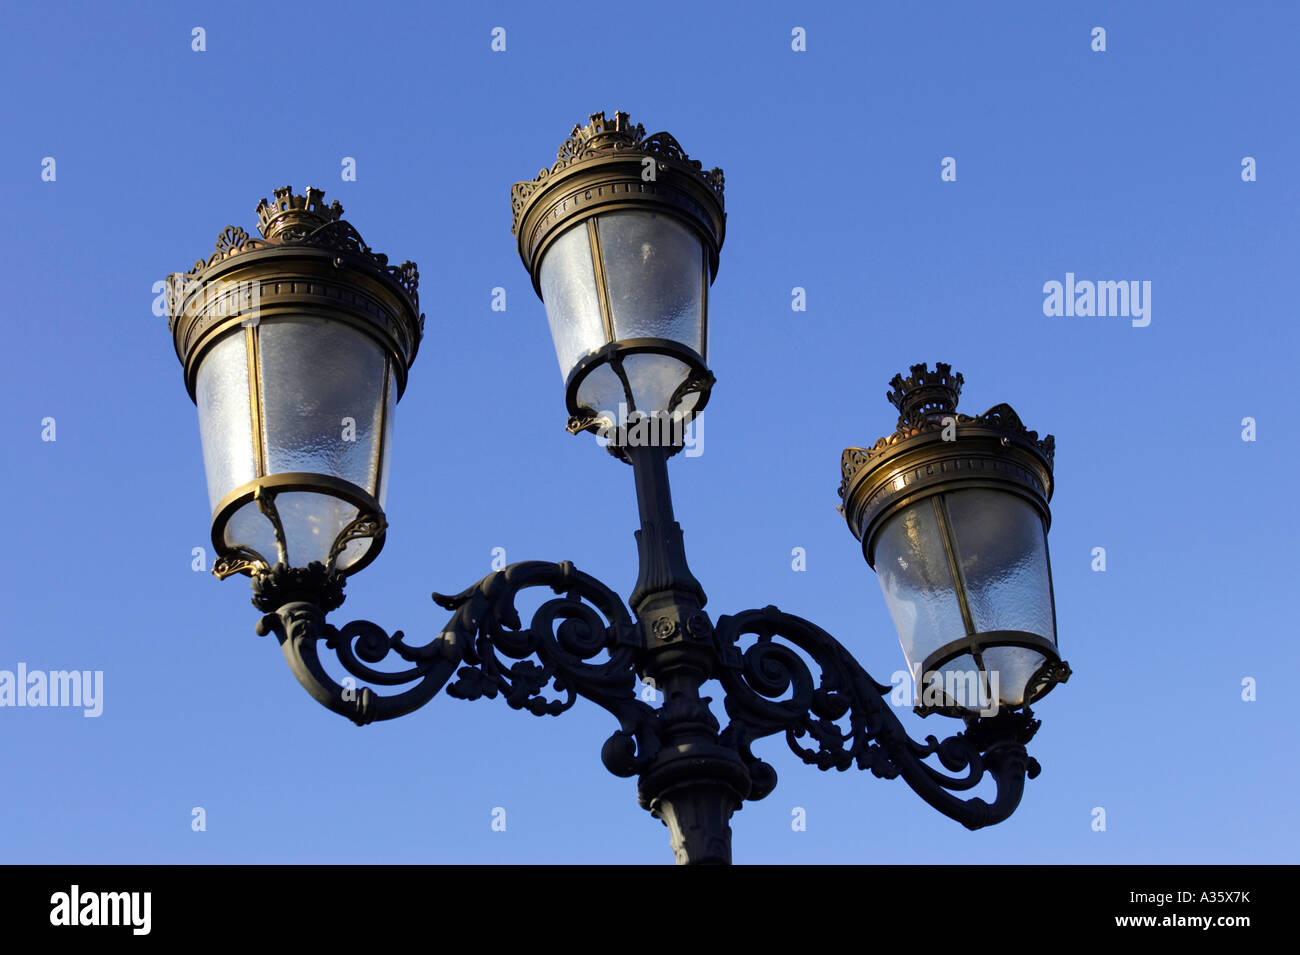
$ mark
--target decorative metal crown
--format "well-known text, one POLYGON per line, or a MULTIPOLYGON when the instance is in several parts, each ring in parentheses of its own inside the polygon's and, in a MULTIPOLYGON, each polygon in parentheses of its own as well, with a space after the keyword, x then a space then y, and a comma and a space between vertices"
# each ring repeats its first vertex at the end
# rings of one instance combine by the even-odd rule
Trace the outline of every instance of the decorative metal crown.
POLYGON ((937 362, 935 371, 929 372, 926 363, 917 364, 910 367, 911 376, 905 379, 898 373, 890 381, 891 391, 886 396, 900 411, 899 424, 910 423, 922 423, 932 415, 950 415, 955 412, 964 378, 960 373, 953 374, 949 364, 937 362))
POLYGON ((274 190, 274 202, 261 199, 256 209, 260 221, 259 230, 263 238, 272 239, 288 232, 305 236, 327 223, 340 220, 344 209, 337 200, 326 206, 323 201, 324 191, 311 187, 306 188, 306 196, 294 195, 291 187, 287 186, 274 190))
POLYGON ((612 123, 601 111, 589 115, 588 125, 576 125, 558 151, 557 160, 549 169, 542 169, 533 180, 514 183, 511 192, 513 215, 512 232, 517 235, 525 209, 531 196, 546 185, 548 179, 577 164, 625 152, 634 152, 655 157, 661 161, 674 164, 683 171, 692 173, 712 189, 721 205, 724 189, 724 174, 718 167, 705 171, 699 161, 691 159, 673 136, 665 131, 646 136, 642 124, 632 124, 628 113, 616 111, 612 123))

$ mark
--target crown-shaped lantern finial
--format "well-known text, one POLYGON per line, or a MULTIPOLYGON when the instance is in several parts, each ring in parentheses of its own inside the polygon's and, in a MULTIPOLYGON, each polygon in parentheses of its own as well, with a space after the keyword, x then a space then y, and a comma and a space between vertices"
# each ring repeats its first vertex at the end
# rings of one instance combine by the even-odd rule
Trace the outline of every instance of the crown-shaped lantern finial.
POLYGON ((616 148, 620 143, 625 146, 634 145, 645 137, 644 128, 641 124, 632 124, 628 113, 616 110, 612 122, 606 118, 604 110, 589 115, 589 123, 585 126, 575 126, 570 137, 578 137, 586 148, 580 151, 585 152, 616 148))
POLYGON ((890 380, 891 391, 885 396, 900 410, 899 425, 919 424, 936 415, 951 415, 955 413, 964 377, 959 373, 953 373, 950 364, 937 362, 934 372, 929 371, 925 363, 910 366, 910 376, 905 379, 898 373, 890 380))
POLYGON ((279 238, 294 239, 303 238, 321 226, 340 219, 343 213, 342 205, 336 200, 328 205, 324 204, 324 191, 311 187, 306 188, 305 195, 295 195, 291 186, 274 189, 274 200, 270 202, 264 198, 259 202, 256 210, 259 220, 259 231, 264 238, 271 240, 279 238))

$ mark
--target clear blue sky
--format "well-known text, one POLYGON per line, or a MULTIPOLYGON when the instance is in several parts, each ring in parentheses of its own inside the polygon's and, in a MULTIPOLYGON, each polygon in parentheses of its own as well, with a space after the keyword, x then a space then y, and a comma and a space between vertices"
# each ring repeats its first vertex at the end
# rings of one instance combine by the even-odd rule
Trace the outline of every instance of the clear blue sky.
MULTIPOLYGON (((427 640, 447 619, 427 595, 460 590, 489 571, 494 547, 510 559, 567 559, 627 593, 636 579, 632 474, 584 437, 570 438, 548 326, 510 236, 509 185, 550 164, 569 129, 593 111, 621 109, 726 173, 728 232, 710 310, 715 391, 704 420, 704 454, 671 465, 689 556, 715 616, 772 603, 825 626, 884 681, 904 663, 878 584, 835 509, 840 451, 893 430, 887 379, 913 362, 949 361, 967 377, 961 410, 976 414, 1003 400, 1058 441, 1052 549, 1061 648, 1076 674, 1036 708, 1045 724, 1031 747, 1044 769, 1009 822, 974 835, 935 813, 901 782, 803 767, 776 738, 757 747, 781 774, 777 792, 734 817, 737 862, 1297 862, 1295 727, 1297 467, 1297 8, 1292 3, 565 4, 13 4, 0 28, 0 268, 4 291, 3 498, 7 504, 0 669, 102 669, 104 712, 0 708, 0 862, 670 862, 666 829, 636 806, 634 782, 607 775, 597 756, 613 722, 588 703, 555 720, 445 697, 396 722, 359 729, 311 701, 290 676, 273 638, 255 637, 247 582, 191 571, 191 548, 207 544, 208 509, 196 419, 164 321, 151 313, 154 281, 207 255, 228 222, 254 231, 256 201, 281 185, 324 187, 374 248, 419 263, 427 333, 398 414, 385 553, 352 582, 338 621, 363 617, 427 640), (1151 321, 1044 315, 1044 282, 1077 279, 1151 282, 1151 321), (357 182, 340 181, 342 157, 356 158, 357 182), (942 158, 956 159, 957 182, 940 181, 942 158), (807 312, 791 311, 793 287, 806 288, 807 312), (207 831, 191 831, 191 808, 206 809, 207 831), (792 548, 806 548, 807 572, 791 570, 792 548), (493 807, 507 809, 506 832, 490 829, 493 807), (507 289, 507 311, 490 310, 495 286, 507 289), (806 29, 807 52, 791 50, 792 28, 806 29), (191 51, 193 27, 206 29, 206 52, 191 51), (1106 28, 1106 52, 1091 50, 1093 27, 1106 28), (1106 548, 1107 571, 1091 570, 1093 548, 1106 548), (496 26, 506 28, 506 52, 489 49, 496 26), (1242 182, 1245 156, 1256 158, 1257 182, 1242 182), (41 181, 43 157, 56 159, 56 181, 41 181), (1242 441, 1244 417, 1257 419, 1257 441, 1242 441), (807 831, 791 830, 793 808, 806 809, 807 831)), ((955 732, 959 723, 903 714, 914 735, 955 732)))

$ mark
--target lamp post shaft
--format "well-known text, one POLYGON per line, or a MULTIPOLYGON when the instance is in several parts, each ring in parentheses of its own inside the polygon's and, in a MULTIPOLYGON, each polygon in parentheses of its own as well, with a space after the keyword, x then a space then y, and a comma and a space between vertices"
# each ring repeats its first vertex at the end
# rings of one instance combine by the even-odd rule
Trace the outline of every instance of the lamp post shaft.
POLYGON ((641 527, 636 533, 640 560, 638 578, 630 598, 631 607, 640 617, 643 605, 677 599, 695 603, 695 609, 703 608, 707 598, 701 585, 691 572, 686 560, 682 531, 674 516, 667 466, 668 448, 656 446, 631 447, 624 449, 633 468, 641 527))
POLYGON ((679 864, 729 864, 731 860, 730 818, 750 792, 749 772, 734 750, 719 744, 719 724, 698 690, 712 676, 718 659, 712 626, 703 609, 707 596, 687 565, 681 528, 674 518, 667 467, 668 448, 655 446, 625 448, 634 472, 641 526, 636 535, 640 558, 639 576, 630 601, 646 647, 641 674, 665 695, 658 717, 661 748, 648 768, 639 778, 639 803, 669 827, 672 846, 679 864))

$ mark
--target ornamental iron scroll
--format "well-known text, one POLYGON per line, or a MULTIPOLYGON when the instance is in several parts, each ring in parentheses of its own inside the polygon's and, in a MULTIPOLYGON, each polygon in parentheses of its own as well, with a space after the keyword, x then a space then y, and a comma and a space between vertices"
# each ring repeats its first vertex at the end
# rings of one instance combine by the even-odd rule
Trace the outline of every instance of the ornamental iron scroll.
MULTIPOLYGON (((399 717, 424 705, 445 686, 448 696, 466 700, 502 697, 510 706, 539 716, 558 715, 572 707, 579 695, 597 703, 616 717, 620 726, 602 749, 602 760, 611 773, 625 777, 638 773, 659 748, 654 731, 655 710, 635 695, 636 627, 617 593, 569 564, 532 561, 515 564, 489 575, 456 596, 434 594, 435 603, 455 613, 441 633, 425 646, 411 646, 400 630, 391 635, 370 621, 356 621, 336 629, 313 601, 303 601, 304 574, 280 566, 254 579, 255 605, 265 610, 277 592, 292 599, 263 616, 256 629, 260 635, 275 632, 293 673, 314 699, 360 725, 399 717), (346 687, 329 676, 321 663, 318 645, 322 640, 350 676, 381 687, 416 686, 389 697, 367 687, 346 687), (560 597, 543 602, 524 629, 514 602, 521 590, 547 587, 560 597), (369 665, 382 663, 391 653, 413 666, 398 672, 380 671, 369 665), (605 662, 590 662, 603 653, 609 654, 605 662)), ((332 596, 343 582, 315 564, 313 581, 332 596)))
POLYGON ((757 791, 764 795, 776 786, 775 770, 752 754, 753 741, 782 732, 790 749, 805 763, 823 770, 869 769, 876 777, 891 779, 900 777, 930 805, 973 831, 1006 819, 1021 801, 1024 779, 1037 777, 1041 767, 1024 750, 1039 724, 1027 707, 967 720, 967 730, 941 741, 931 734, 922 744, 912 740, 885 698, 894 688, 875 681, 837 640, 813 623, 770 606, 719 619, 716 630, 725 668, 720 675, 730 722, 722 733, 722 741, 736 749, 747 763, 757 791), (998 791, 993 804, 979 798, 961 799, 950 794, 973 789, 988 774, 998 791), (961 776, 948 776, 923 760, 935 755, 944 768, 961 776), (736 643, 746 633, 757 637, 742 653, 736 643), (816 681, 803 656, 810 657, 820 671, 816 681))
MULTIPOLYGON (((503 698, 509 706, 539 716, 560 715, 583 696, 615 716, 619 726, 601 748, 602 763, 620 778, 648 773, 675 726, 667 699, 658 709, 637 697, 635 677, 643 667, 647 641, 615 591, 569 564, 532 561, 510 565, 454 596, 434 594, 435 602, 454 613, 441 633, 424 646, 411 646, 400 630, 391 635, 370 621, 357 620, 338 628, 326 622, 322 608, 304 597, 305 577, 282 581, 280 595, 293 598, 259 620, 258 634, 275 633, 292 672, 317 702, 361 725, 399 717, 423 706, 440 691, 462 700, 503 698), (558 596, 544 601, 524 628, 515 602, 520 592, 545 587, 558 596), (372 686, 344 686, 328 674, 320 659, 322 641, 349 676, 372 686), (395 673, 374 668, 392 654, 410 666, 395 673), (404 688, 387 696, 372 688, 404 688)), ((932 807, 972 830, 1005 820, 1019 803, 1025 779, 1037 777, 1040 765, 1024 751, 1039 725, 1027 707, 967 719, 965 731, 941 741, 931 734, 922 743, 911 739, 885 698, 893 688, 875 681, 837 640, 813 623, 770 607, 721 617, 713 627, 698 609, 688 619, 693 638, 710 644, 729 722, 716 739, 722 749, 733 752, 748 773, 747 801, 762 799, 776 788, 776 771, 752 752, 754 741, 782 733, 791 750, 804 762, 824 770, 859 768, 885 780, 900 777, 932 807), (997 788, 993 802, 953 795, 972 789, 988 776, 997 788), (948 773, 925 762, 933 755, 948 773), (742 649, 744 636, 756 638, 742 649)), ((268 574, 254 579, 260 608, 270 606, 277 592, 268 574)), ((342 586, 318 565, 313 578, 317 585, 342 586)), ((656 638, 665 638, 661 614, 645 623, 656 638)), ((294 575, 282 566, 272 572, 294 575)))

